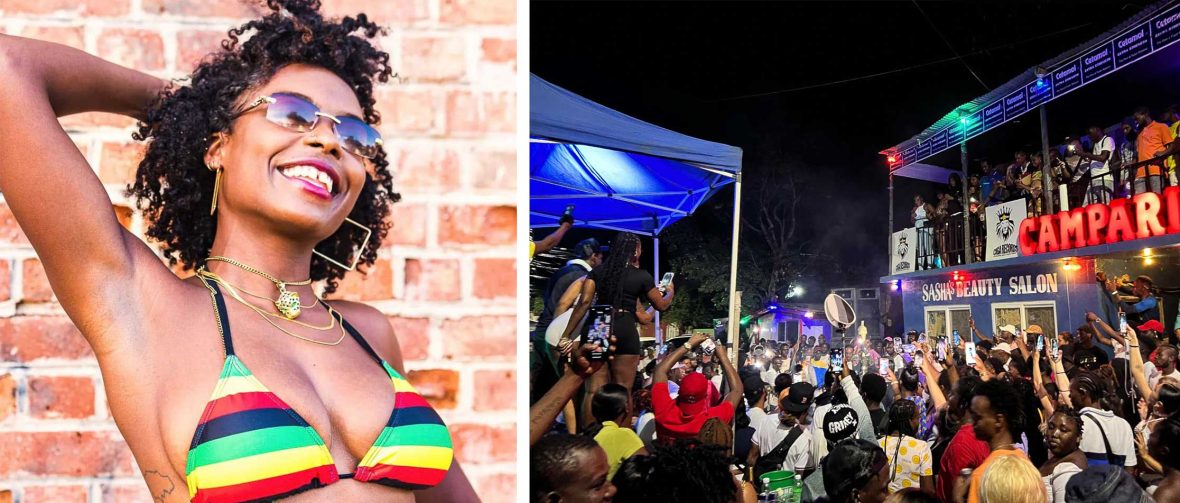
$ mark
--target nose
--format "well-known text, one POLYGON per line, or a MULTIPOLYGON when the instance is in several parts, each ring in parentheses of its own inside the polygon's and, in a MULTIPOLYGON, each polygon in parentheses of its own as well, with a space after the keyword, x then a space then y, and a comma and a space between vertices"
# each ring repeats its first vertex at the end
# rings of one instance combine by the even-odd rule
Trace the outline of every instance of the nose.
POLYGON ((334 129, 334 119, 326 116, 321 116, 316 125, 313 129, 304 134, 303 140, 304 144, 321 150, 337 159, 341 158, 343 154, 338 138, 334 129))

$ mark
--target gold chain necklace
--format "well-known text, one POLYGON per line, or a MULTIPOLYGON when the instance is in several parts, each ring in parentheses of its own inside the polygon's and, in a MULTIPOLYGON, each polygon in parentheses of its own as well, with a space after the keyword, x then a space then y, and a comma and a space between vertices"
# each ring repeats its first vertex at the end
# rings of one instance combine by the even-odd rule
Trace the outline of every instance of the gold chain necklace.
MULTIPOLYGON (((221 278, 202 267, 198 269, 198 273, 201 277, 210 279, 227 288, 231 298, 257 313, 270 325, 285 334, 298 339, 320 345, 329 346, 334 346, 340 344, 347 335, 344 329, 343 323, 339 324, 341 334, 339 338, 332 342, 321 341, 302 336, 291 332, 281 327, 269 319, 271 316, 278 317, 278 316, 263 310, 243 299, 234 291, 232 286, 227 283, 221 278)), ((322 329, 300 322, 293 320, 287 320, 307 327, 325 331, 331 328, 322 329)), ((328 306, 329 315, 332 319, 332 324, 335 325, 335 316, 332 316, 333 310, 328 306)))
MULTIPOLYGON (((239 286, 234 287, 240 292, 252 297, 256 298, 270 301, 272 303, 277 303, 279 299, 273 299, 267 296, 254 293, 247 290, 239 286)), ((318 302, 314 300, 307 305, 300 305, 300 310, 304 309, 308 309, 314 307, 318 302)), ((283 319, 287 319, 284 315, 283 319)), ((318 296, 316 298, 318 301, 318 296)))
MULTIPOLYGON (((229 295, 235 300, 255 309, 258 313, 271 317, 276 318, 308 328, 320 331, 332 330, 335 326, 335 318, 330 315, 335 312, 331 307, 324 303, 324 305, 330 316, 330 324, 323 326, 317 326, 287 318, 280 314, 272 313, 253 304, 238 296, 238 291, 245 291, 238 287, 233 285, 223 278, 202 267, 201 272, 202 276, 212 280, 225 287, 229 295)), ((306 307, 312 307, 316 304, 314 302, 306 307)))
POLYGON ((299 286, 311 284, 311 279, 295 282, 285 282, 265 272, 230 258, 222 256, 210 256, 205 261, 220 261, 237 267, 249 272, 263 277, 273 283, 279 292, 278 298, 272 301, 276 308, 283 316, 290 320, 297 318, 301 311, 301 301, 298 293, 285 289, 286 285, 299 286))

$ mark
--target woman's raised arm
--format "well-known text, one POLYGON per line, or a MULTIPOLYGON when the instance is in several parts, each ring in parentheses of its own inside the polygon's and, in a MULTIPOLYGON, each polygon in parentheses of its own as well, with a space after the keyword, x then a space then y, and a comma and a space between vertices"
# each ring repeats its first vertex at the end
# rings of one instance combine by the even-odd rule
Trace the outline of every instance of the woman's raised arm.
POLYGON ((88 337, 97 332, 86 328, 117 324, 118 313, 111 312, 116 301, 126 303, 134 287, 135 263, 154 256, 146 246, 119 225, 104 186, 59 123, 56 117, 87 111, 101 111, 139 117, 167 84, 161 79, 116 65, 75 49, 43 41, 0 35, 0 122, 6 133, 0 141, 0 188, 9 207, 43 263, 51 285, 62 306, 88 337), (100 304, 109 298, 110 305, 100 304))

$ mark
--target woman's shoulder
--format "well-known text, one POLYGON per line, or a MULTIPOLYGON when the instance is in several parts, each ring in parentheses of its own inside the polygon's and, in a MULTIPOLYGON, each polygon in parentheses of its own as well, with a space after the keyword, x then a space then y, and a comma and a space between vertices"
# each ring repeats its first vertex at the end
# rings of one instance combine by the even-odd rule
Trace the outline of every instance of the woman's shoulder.
POLYGON ((391 324, 389 317, 373 306, 360 302, 344 300, 329 300, 325 301, 350 324, 380 356, 396 368, 400 369, 402 362, 400 347, 396 334, 391 324))

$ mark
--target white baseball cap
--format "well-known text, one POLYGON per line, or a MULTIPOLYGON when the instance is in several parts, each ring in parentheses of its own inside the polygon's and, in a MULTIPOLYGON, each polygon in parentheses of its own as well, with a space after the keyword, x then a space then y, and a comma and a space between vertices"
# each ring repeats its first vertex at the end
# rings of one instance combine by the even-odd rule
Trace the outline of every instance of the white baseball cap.
POLYGON ((1008 324, 1009 325, 1004 325, 999 327, 1000 332, 1007 332, 1011 334, 1016 334, 1018 330, 1017 329, 1014 325, 1008 324))

